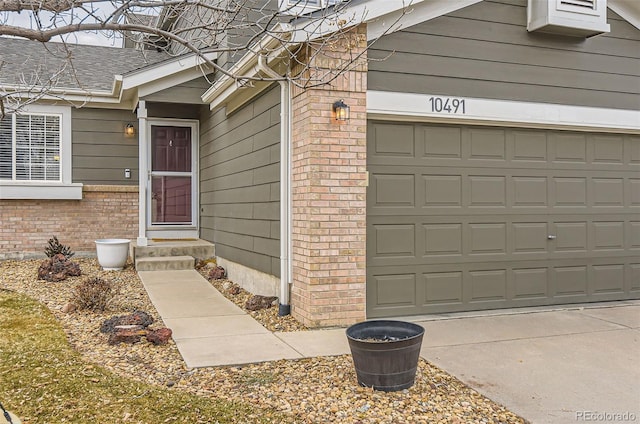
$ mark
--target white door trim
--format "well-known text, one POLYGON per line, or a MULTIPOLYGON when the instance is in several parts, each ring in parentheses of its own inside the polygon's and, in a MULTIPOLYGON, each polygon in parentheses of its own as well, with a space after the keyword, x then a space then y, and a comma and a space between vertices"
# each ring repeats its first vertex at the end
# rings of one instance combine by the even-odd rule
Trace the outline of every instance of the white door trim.
POLYGON ((407 121, 441 122, 452 123, 502 126, 516 126, 551 129, 566 129, 595 132, 617 132, 635 134, 640 134, 640 111, 633 110, 602 108, 530 102, 423 94, 379 91, 369 90, 367 94, 367 113, 369 119, 377 119, 407 121))
POLYGON ((144 178, 146 190, 145 203, 145 212, 146 234, 147 238, 199 238, 199 165, 198 161, 199 155, 199 121, 190 119, 180 119, 148 118, 146 124, 146 167, 148 171, 144 178), (150 185, 151 187, 151 127, 155 125, 158 126, 168 126, 191 127, 192 180, 192 223, 183 225, 164 225, 160 226, 151 224, 151 213, 150 206, 152 203, 150 198, 151 194, 150 185))

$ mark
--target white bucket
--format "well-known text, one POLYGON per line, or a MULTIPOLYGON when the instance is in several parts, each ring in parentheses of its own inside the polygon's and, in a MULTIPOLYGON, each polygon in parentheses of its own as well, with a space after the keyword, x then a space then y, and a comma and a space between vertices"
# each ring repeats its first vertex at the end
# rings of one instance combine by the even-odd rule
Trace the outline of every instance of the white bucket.
POLYGON ((129 249, 130 239, 100 239, 95 241, 98 261, 104 270, 120 270, 124 267, 129 255, 129 249))

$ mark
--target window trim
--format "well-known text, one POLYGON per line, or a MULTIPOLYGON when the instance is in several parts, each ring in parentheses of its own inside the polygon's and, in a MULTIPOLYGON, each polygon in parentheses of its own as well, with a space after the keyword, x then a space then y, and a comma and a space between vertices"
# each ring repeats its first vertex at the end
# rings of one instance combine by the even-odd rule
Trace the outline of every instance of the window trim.
POLYGON ((10 181, 4 180, 0 181, 0 199, 81 199, 83 183, 72 183, 72 125, 71 106, 29 105, 22 110, 27 113, 40 114, 52 114, 59 115, 61 120, 60 161, 60 167, 61 181, 10 181))

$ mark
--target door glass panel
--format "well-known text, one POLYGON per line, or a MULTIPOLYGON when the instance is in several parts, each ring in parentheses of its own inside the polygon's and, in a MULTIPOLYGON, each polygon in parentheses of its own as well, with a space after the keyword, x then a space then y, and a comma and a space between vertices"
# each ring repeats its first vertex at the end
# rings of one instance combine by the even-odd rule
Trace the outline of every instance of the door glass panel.
POLYGON ((151 209, 151 219, 153 224, 191 223, 192 219, 192 214, 191 177, 177 176, 153 176, 151 186, 152 192, 151 209))
POLYGON ((191 127, 176 127, 152 126, 152 171, 185 172, 191 172, 192 168, 191 161, 191 127))

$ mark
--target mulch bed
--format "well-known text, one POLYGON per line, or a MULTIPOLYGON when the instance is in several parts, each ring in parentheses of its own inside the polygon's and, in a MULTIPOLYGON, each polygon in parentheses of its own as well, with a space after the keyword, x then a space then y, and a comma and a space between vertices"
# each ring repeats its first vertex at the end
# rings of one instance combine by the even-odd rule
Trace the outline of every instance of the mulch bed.
MULTIPOLYGON (((347 355, 296 360, 286 360, 236 367, 219 367, 192 369, 186 367, 174 343, 158 346, 143 341, 133 344, 108 345, 108 335, 99 332, 105 319, 139 310, 147 311, 154 319, 151 329, 164 326, 130 263, 123 271, 102 271, 93 258, 75 259, 81 267, 82 275, 58 282, 46 282, 35 278, 40 260, 12 261, 0 262, 0 288, 27 294, 48 306, 64 328, 71 345, 89 361, 127 377, 150 383, 211 397, 248 402, 260 407, 274 408, 291 416, 296 423, 526 423, 521 418, 471 389, 453 377, 425 361, 420 359, 415 385, 406 391, 385 393, 358 386, 351 357, 347 355), (84 279, 96 276, 109 279, 117 285, 118 293, 109 310, 102 313, 83 311, 65 313, 61 310, 69 301, 73 288, 84 279)), ((291 317, 277 317, 277 307, 250 313, 256 319, 272 331, 288 331, 305 329, 291 317)), ((228 297, 241 306, 251 294, 242 291, 228 297)), ((228 291, 232 282, 221 280, 211 283, 222 292, 228 291)))

